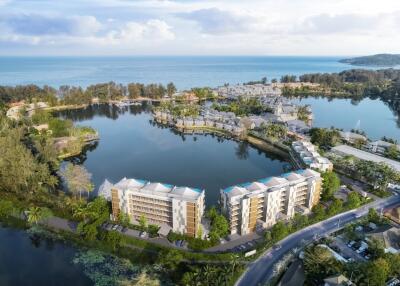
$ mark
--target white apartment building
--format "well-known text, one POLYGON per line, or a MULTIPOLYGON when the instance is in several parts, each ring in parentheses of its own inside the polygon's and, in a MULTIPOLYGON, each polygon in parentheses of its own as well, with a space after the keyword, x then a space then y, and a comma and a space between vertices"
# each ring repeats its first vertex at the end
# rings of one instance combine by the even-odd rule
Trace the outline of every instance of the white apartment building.
POLYGON ((244 235, 255 231, 257 227, 267 228, 272 226, 280 219, 293 218, 295 211, 304 212, 309 210, 319 202, 321 189, 322 180, 319 173, 310 169, 306 169, 284 174, 280 177, 271 177, 254 182, 237 185, 221 190, 221 205, 229 220, 230 224, 230 233, 244 235))
POLYGON ((304 165, 309 168, 316 169, 323 172, 333 170, 333 164, 326 158, 321 156, 317 151, 316 147, 311 143, 307 141, 296 141, 292 143, 292 156, 295 161, 301 161, 300 163, 304 165))
MULTIPOLYGON (((122 212, 128 214, 132 223, 137 223, 143 215, 150 224, 154 224, 170 229, 175 232, 189 235, 196 238, 204 211, 205 205, 205 194, 204 190, 186 187, 180 187, 159 183, 153 183, 141 180, 124 178, 116 184, 107 186, 110 191, 110 196, 112 204, 112 212, 115 219, 122 212)), ((106 192, 102 191, 103 195, 107 198, 106 192)))

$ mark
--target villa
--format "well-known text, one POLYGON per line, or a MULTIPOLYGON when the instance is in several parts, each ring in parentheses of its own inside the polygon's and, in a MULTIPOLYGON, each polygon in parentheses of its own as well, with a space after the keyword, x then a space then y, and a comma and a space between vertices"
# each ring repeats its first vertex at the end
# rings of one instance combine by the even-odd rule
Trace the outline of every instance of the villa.
POLYGON ((281 96, 281 89, 277 87, 273 86, 269 84, 258 84, 244 85, 238 84, 236 85, 230 85, 218 87, 216 91, 219 96, 228 98, 229 99, 236 99, 239 97, 249 98, 253 97, 268 96, 281 96))
POLYGON ((279 219, 288 219, 293 217, 296 211, 309 210, 319 202, 322 180, 319 173, 310 169, 287 173, 279 177, 271 177, 254 182, 237 185, 229 187, 220 191, 222 208, 229 220, 230 226, 230 234, 239 234, 244 235, 253 232, 259 228, 267 228, 273 226, 279 219))
POLYGON ((299 165, 304 165, 310 168, 318 170, 323 172, 327 171, 331 171, 333 168, 333 164, 326 158, 321 156, 317 151, 316 147, 311 143, 307 141, 296 141, 292 143, 292 153, 291 151, 292 159, 299 165))
POLYGON ((112 215, 115 220, 121 212, 128 214, 132 223, 137 224, 141 217, 145 217, 148 223, 157 225, 165 229, 167 228, 175 232, 185 234, 192 237, 196 237, 201 224, 201 220, 204 213, 205 203, 205 191, 200 189, 185 187, 180 187, 159 183, 153 183, 142 180, 124 178, 115 184, 104 182, 98 193, 107 199, 111 200, 112 206, 112 215))

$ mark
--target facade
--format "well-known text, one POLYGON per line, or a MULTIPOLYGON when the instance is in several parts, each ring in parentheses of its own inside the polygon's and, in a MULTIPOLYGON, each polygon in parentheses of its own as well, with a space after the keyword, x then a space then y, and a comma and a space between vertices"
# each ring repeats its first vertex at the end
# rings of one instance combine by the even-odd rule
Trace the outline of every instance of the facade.
MULTIPOLYGON (((169 226, 172 231, 195 237, 201 224, 201 220, 204 212, 204 206, 205 194, 204 190, 197 189, 186 187, 180 187, 159 183, 153 183, 141 180, 123 178, 120 182, 113 185, 109 185, 112 205, 112 213, 114 218, 118 217, 120 212, 128 214, 132 223, 137 223, 143 215, 150 224, 155 224, 165 228, 169 226)), ((103 191, 102 193, 108 193, 103 191)))
POLYGON ((297 209, 301 210, 310 209, 318 203, 320 198, 321 186, 322 180, 319 173, 310 169, 287 173, 279 177, 272 177, 249 183, 229 187, 220 191, 222 208, 228 217, 230 225, 230 233, 244 235, 255 231, 257 227, 267 228, 272 226, 279 220, 293 217, 297 209))
POLYGON ((323 172, 327 171, 331 171, 333 168, 333 164, 326 158, 321 156, 317 151, 315 146, 311 143, 307 141, 296 141, 292 143, 292 157, 296 162, 300 161, 300 165, 304 165, 309 168, 316 169, 323 172))

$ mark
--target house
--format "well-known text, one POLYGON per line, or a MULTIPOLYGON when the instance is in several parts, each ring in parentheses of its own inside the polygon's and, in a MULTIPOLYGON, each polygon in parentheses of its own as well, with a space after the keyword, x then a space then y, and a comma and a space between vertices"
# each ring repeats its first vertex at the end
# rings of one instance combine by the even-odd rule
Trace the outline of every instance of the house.
POLYGON ((304 266, 301 260, 297 259, 295 261, 291 263, 291 264, 284 274, 282 278, 277 285, 278 286, 301 286, 303 285, 305 281, 305 277, 304 266))
POLYGON ((400 152, 400 145, 396 144, 395 144, 381 140, 376 140, 378 141, 369 142, 366 147, 366 148, 368 151, 382 155, 384 155, 389 148, 393 146, 395 146, 400 152))
POLYGON ((387 253, 400 254, 400 229, 396 227, 390 226, 385 227, 376 229, 371 232, 367 234, 367 237, 371 239, 372 238, 376 239, 382 242, 385 248, 385 252, 387 253))
POLYGON ((360 134, 352 132, 347 132, 339 131, 340 136, 342 139, 343 140, 351 144, 353 144, 357 142, 357 141, 364 142, 366 143, 368 139, 364 136, 360 134))
POLYGON ((306 134, 310 131, 311 127, 307 125, 304 121, 299 120, 295 119, 297 120, 290 120, 286 122, 287 126, 289 131, 296 133, 302 134, 306 134))
POLYGON ((336 274, 338 275, 331 276, 324 279, 324 286, 349 286, 354 285, 348 278, 341 274, 336 274))
POLYGON ((316 147, 311 143, 307 141, 303 141, 294 141, 292 144, 292 150, 291 154, 293 160, 298 164, 300 160, 300 165, 304 165, 310 168, 316 169, 323 172, 333 169, 333 164, 326 158, 321 156, 317 151, 316 147))

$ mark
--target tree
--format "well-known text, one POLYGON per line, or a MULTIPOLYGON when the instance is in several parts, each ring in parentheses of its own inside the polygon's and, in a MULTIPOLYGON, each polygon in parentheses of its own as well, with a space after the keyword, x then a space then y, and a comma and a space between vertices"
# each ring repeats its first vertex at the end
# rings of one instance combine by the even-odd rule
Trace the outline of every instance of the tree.
POLYGON ((386 157, 397 160, 399 158, 400 154, 400 152, 397 146, 398 145, 392 144, 394 145, 391 145, 386 149, 385 154, 386 157))
POLYGON ((104 239, 108 246, 109 246, 114 250, 120 246, 122 239, 121 235, 119 232, 115 231, 107 231, 104 239))
POLYGON ((368 217, 367 215, 368 221, 375 223, 380 223, 380 217, 376 210, 374 208, 370 208, 368 212, 368 217))
POLYGON ((387 261, 382 258, 379 258, 374 261, 370 262, 366 268, 364 282, 366 285, 377 286, 384 286, 386 281, 387 281, 388 275, 390 271, 390 267, 387 261))
POLYGON ((371 255, 371 256, 373 259, 382 258, 384 257, 385 253, 384 245, 382 241, 375 238, 371 238, 373 239, 368 240, 368 250, 371 255))
POLYGON ((0 218, 6 218, 10 216, 13 212, 14 211, 14 207, 12 202, 7 200, 0 200, 0 218))
POLYGON ((360 196, 357 192, 352 192, 348 195, 346 204, 349 209, 352 209, 357 208, 361 205, 361 201, 360 196))
POLYGON ((287 225, 280 221, 279 221, 272 227, 271 232, 272 239, 275 241, 278 241, 282 239, 288 235, 289 233, 289 229, 287 225))
POLYGON ((308 217, 304 215, 302 215, 298 213, 296 213, 293 219, 293 225, 295 229, 301 229, 306 226, 308 225, 308 217))
POLYGON ((171 82, 167 84, 167 93, 170 98, 174 93, 176 93, 177 90, 175 86, 175 85, 171 82))
POLYGON ((91 182, 91 178, 92 176, 83 166, 79 165, 75 165, 69 162, 61 172, 61 175, 66 182, 69 190, 71 192, 77 197, 79 193, 79 198, 83 197, 82 196, 82 192, 87 192, 87 196, 89 196, 89 192, 93 191, 94 186, 91 182))
POLYGON ((37 224, 44 219, 48 218, 52 215, 51 211, 47 208, 44 208, 33 206, 27 211, 27 219, 29 223, 33 224, 37 224))
POLYGON ((342 200, 338 199, 335 198, 330 205, 327 210, 327 214, 330 216, 337 214, 342 211, 343 207, 343 203, 342 200))
POLYGON ((332 147, 341 142, 341 137, 339 131, 335 129, 316 128, 312 128, 310 131, 311 138, 311 142, 316 145, 323 147, 332 147))
POLYGON ((128 214, 123 212, 119 212, 117 219, 119 224, 125 227, 127 227, 129 225, 130 221, 129 215, 128 214))
POLYGON ((73 211, 73 217, 81 220, 86 221, 86 219, 92 215, 87 207, 88 206, 82 205, 84 204, 80 204, 76 206, 73 211))
POLYGON ((342 265, 333 257, 329 250, 320 246, 307 247, 304 253, 304 266, 306 275, 309 279, 313 279, 322 280, 322 279, 335 274, 340 273, 342 269, 342 265))
POLYGON ((170 250, 166 250, 161 257, 161 262, 166 268, 172 272, 176 270, 180 263, 183 259, 181 252, 175 249, 168 249, 170 250))
POLYGON ((146 217, 142 214, 139 219, 139 224, 140 226, 143 230, 147 228, 147 221, 146 217))
POLYGON ((322 184, 322 192, 321 197, 323 201, 327 201, 332 199, 334 194, 340 187, 340 181, 339 177, 335 173, 331 171, 328 171, 322 174, 323 183, 322 184))
POLYGON ((316 221, 320 221, 324 219, 325 217, 325 211, 322 205, 321 204, 317 204, 317 205, 313 207, 312 211, 313 213, 313 217, 316 221))

